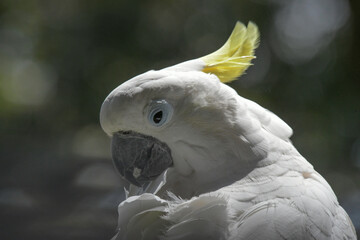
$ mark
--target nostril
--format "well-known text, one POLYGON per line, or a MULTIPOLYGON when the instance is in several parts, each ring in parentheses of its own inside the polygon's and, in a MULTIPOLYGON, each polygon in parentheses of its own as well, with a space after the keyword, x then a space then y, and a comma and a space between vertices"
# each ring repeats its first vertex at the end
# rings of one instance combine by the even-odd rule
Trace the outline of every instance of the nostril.
POLYGON ((126 135, 128 135, 132 132, 130 131, 122 131, 121 134, 126 135))

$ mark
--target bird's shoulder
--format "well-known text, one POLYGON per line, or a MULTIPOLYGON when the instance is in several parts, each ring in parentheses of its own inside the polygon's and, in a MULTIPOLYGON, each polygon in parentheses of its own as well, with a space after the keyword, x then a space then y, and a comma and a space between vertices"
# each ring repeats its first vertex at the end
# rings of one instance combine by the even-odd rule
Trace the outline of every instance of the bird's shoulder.
POLYGON ((357 239, 348 216, 339 204, 332 190, 328 186, 326 181, 315 171, 309 175, 301 176, 292 175, 282 176, 276 178, 239 184, 235 184, 231 187, 223 190, 224 194, 231 196, 228 206, 229 217, 231 215, 230 235, 230 239, 357 239))

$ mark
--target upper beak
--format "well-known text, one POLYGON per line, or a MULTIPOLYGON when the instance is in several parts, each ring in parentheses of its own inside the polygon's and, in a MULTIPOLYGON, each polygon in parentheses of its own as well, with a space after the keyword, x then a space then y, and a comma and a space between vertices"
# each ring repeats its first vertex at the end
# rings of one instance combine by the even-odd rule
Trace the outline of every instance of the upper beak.
POLYGON ((121 175, 123 177, 132 184, 141 187, 145 186, 148 183, 153 180, 165 171, 165 170, 173 165, 170 148, 164 143, 153 137, 130 131, 125 132, 118 132, 113 135, 112 142, 112 156, 115 166, 121 175))

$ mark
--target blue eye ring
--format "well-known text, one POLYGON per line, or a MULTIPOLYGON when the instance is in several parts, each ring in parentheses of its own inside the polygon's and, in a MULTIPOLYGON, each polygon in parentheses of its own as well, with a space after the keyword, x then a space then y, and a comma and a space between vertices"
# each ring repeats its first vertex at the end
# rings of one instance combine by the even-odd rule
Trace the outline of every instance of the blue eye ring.
POLYGON ((148 120, 150 124, 156 127, 158 127, 162 126, 167 123, 171 119, 173 112, 173 107, 165 100, 153 100, 149 105, 148 116, 148 120))

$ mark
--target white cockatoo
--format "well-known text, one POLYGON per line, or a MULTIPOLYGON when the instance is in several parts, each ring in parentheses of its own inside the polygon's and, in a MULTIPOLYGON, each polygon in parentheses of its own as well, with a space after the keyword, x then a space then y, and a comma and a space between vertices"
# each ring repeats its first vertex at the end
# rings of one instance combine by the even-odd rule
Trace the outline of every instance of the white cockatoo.
POLYGON ((212 54, 157 71, 152 70, 131 79, 114 89, 106 98, 101 108, 100 121, 103 129, 112 139, 112 154, 115 165, 119 172, 130 184, 127 197, 118 207, 119 218, 118 231, 114 239, 217 239, 245 240, 302 239, 356 239, 355 230, 347 214, 339 204, 335 195, 328 183, 298 152, 289 140, 293 130, 276 115, 253 102, 240 96, 224 83, 234 80, 249 67, 259 40, 258 26, 250 22, 247 27, 238 22, 225 45, 212 54))

